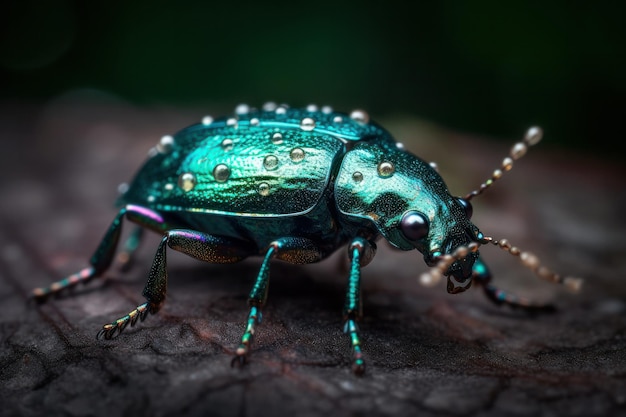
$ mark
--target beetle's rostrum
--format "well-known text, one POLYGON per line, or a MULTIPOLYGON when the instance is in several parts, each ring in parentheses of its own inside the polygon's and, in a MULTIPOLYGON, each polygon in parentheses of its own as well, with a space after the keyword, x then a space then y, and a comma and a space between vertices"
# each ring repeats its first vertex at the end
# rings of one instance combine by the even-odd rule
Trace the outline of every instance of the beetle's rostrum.
POLYGON ((232 116, 215 119, 209 116, 173 135, 163 136, 131 183, 120 188, 119 212, 90 260, 90 266, 46 287, 34 289, 33 296, 41 300, 64 289, 103 275, 114 259, 124 217, 139 226, 130 236, 120 256, 128 262, 140 242, 142 229, 149 229, 162 235, 143 293, 147 301, 119 319, 104 325, 98 335, 110 339, 148 314, 157 312, 165 299, 167 282, 166 249, 170 248, 210 263, 234 263, 250 256, 261 256, 263 261, 247 302, 250 306, 246 327, 232 363, 244 364, 249 356, 252 339, 268 294, 270 264, 272 258, 300 265, 322 260, 339 248, 347 246, 351 264, 343 313, 345 332, 349 334, 354 372, 362 373, 365 368, 357 322, 361 316, 361 269, 374 257, 377 239, 382 238, 401 250, 418 249, 431 269, 419 278, 423 284, 433 284, 443 275, 448 276, 448 292, 464 292, 473 282, 480 285, 493 302, 530 310, 539 310, 548 308, 499 290, 491 282, 491 275, 477 250, 481 244, 492 243, 521 259, 524 264, 542 278, 574 287, 581 281, 568 277, 564 278, 542 266, 534 255, 521 251, 506 241, 487 237, 471 222, 472 210, 470 200, 488 188, 541 138, 540 128, 531 128, 522 142, 515 144, 510 155, 481 187, 462 198, 451 195, 433 163, 428 163, 407 151, 361 109, 346 114, 311 105, 301 110, 266 102, 260 111, 241 104, 232 116))

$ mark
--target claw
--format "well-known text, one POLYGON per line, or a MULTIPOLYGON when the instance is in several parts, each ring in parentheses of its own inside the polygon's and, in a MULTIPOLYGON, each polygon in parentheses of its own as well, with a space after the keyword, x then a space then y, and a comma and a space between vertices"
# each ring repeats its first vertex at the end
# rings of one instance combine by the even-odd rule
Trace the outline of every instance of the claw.
POLYGON ((233 367, 238 360, 240 366, 247 364, 247 358, 254 336, 256 324, 260 323, 261 313, 260 307, 252 306, 249 313, 246 328, 236 352, 236 356, 231 363, 233 367))
POLYGON ((365 371, 365 363, 362 358, 360 359, 355 359, 352 366, 352 370, 355 375, 360 376, 364 375, 365 371))
POLYGON ((135 309, 126 315, 109 324, 105 324, 101 330, 97 333, 96 338, 99 339, 103 336, 107 341, 121 334, 125 328, 129 325, 132 327, 136 324, 138 320, 143 321, 149 313, 156 313, 159 309, 160 306, 147 302, 140 305, 135 309))
POLYGON ((231 367, 236 367, 243 368, 248 362, 247 355, 243 354, 239 354, 239 348, 238 351, 236 355, 231 361, 231 367))
POLYGON ((118 331, 118 326, 114 323, 112 324, 108 324, 104 325, 102 329, 97 333, 96 338, 97 339, 105 338, 103 339, 108 340, 109 340, 115 337, 122 331, 118 331))
POLYGON ((35 288, 28 297, 27 301, 30 303, 35 303, 33 304, 41 305, 45 303, 49 298, 49 293, 44 293, 45 288, 35 288))
POLYGON ((87 267, 61 280, 54 282, 46 287, 40 287, 36 288, 32 291, 31 296, 33 298, 38 302, 44 302, 52 295, 57 295, 66 289, 70 289, 81 283, 85 284, 96 276, 96 270, 92 267, 87 267))
POLYGON ((558 309, 552 304, 541 304, 535 303, 524 297, 517 296, 499 289, 491 284, 478 281, 483 287, 483 289, 488 298, 497 305, 502 305, 504 304, 514 309, 519 309, 529 313, 553 313, 558 309))
POLYGON ((350 336, 350 340, 352 349, 352 369, 355 375, 360 376, 365 373, 365 363, 362 352, 361 347, 361 343, 358 332, 359 332, 358 326, 356 322, 351 319, 347 319, 344 325, 344 332, 350 336))

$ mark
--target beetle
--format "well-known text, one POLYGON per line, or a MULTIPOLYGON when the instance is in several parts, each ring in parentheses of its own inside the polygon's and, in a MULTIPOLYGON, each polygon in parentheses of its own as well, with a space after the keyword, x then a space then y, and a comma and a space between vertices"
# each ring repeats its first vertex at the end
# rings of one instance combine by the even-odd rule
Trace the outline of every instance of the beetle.
POLYGON ((350 337, 353 371, 360 375, 365 368, 357 322, 361 315, 361 270, 375 256, 377 239, 382 238, 403 251, 416 249, 423 254, 425 263, 433 268, 419 278, 424 283, 434 283, 443 273, 448 279, 447 292, 458 293, 467 290, 473 282, 480 284, 490 301, 528 310, 548 309, 500 290, 491 283, 491 274, 479 255, 478 247, 489 242, 520 258, 524 264, 543 278, 577 288, 581 280, 561 276, 540 265, 536 256, 519 250, 504 239, 498 241, 485 235, 471 222, 472 210, 471 199, 480 194, 512 167, 513 161, 523 155, 528 147, 541 140, 540 128, 530 128, 524 139, 513 146, 511 154, 480 188, 463 197, 454 197, 433 165, 408 152, 383 128, 371 120, 366 112, 359 110, 346 114, 312 105, 301 109, 267 102, 260 111, 241 104, 232 116, 217 119, 207 116, 199 123, 162 138, 118 201, 119 211, 90 260, 90 266, 48 286, 34 289, 32 296, 40 301, 65 289, 103 275, 113 262, 120 237, 123 218, 139 225, 129 238, 122 253, 128 261, 140 241, 142 229, 149 229, 162 235, 143 292, 146 301, 124 316, 103 326, 97 336, 110 339, 149 314, 158 312, 165 299, 167 282, 166 247, 210 263, 234 263, 250 256, 262 256, 260 269, 248 298, 249 309, 246 326, 232 364, 246 364, 252 340, 268 295, 270 260, 277 259, 296 264, 306 264, 321 261, 339 248, 347 245, 350 265, 343 316, 344 330, 350 337))

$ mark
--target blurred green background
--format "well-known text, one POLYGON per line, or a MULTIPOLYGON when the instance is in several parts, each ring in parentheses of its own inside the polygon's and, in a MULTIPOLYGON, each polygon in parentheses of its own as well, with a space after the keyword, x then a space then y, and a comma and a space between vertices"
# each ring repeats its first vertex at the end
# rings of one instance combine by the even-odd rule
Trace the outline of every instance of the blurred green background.
POLYGON ((0 99, 5 102, 43 102, 75 90, 96 90, 142 106, 201 106, 209 103, 231 107, 242 101, 258 106, 268 100, 306 106, 309 102, 332 105, 336 109, 366 108, 376 119, 396 114, 422 118, 455 130, 493 136, 517 137, 530 124, 541 124, 549 134, 551 146, 617 157, 625 149, 623 135, 626 115, 625 2, 475 1, 396 2, 392 1, 216 2, 4 0, 0 20, 0 99))

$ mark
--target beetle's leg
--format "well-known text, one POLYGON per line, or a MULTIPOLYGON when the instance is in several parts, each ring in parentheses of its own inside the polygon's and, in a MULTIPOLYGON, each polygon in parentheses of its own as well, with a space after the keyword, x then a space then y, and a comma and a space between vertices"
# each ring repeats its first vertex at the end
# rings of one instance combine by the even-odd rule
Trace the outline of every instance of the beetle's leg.
POLYGON ((270 260, 276 256, 276 245, 272 244, 267 251, 256 280, 248 299, 248 303, 250 307, 248 315, 246 327, 239 346, 236 351, 236 355, 231 362, 231 366, 237 364, 242 365, 246 363, 255 330, 256 325, 261 322, 262 316, 261 309, 267 298, 269 282, 269 266, 270 260))
POLYGON ((142 293, 148 301, 140 305, 126 315, 110 323, 104 325, 97 336, 109 339, 121 333, 129 323, 132 327, 139 319, 143 321, 148 313, 156 313, 160 308, 165 300, 167 284, 167 273, 166 250, 167 246, 201 260, 212 263, 233 263, 241 260, 253 253, 253 248, 249 243, 228 238, 224 238, 192 230, 180 229, 175 229, 167 232, 160 242, 152 264, 147 282, 142 293))
POLYGON ((295 238, 287 237, 278 239, 270 244, 267 250, 259 272, 253 287, 249 295, 248 302, 250 307, 246 327, 239 346, 236 351, 236 355, 232 360, 231 365, 243 365, 246 363, 253 337, 256 329, 256 325, 260 323, 262 316, 261 309, 265 304, 267 297, 270 277, 269 268, 271 259, 275 258, 296 264, 303 264, 316 262, 322 259, 323 255, 321 250, 310 240, 303 238, 295 238))
POLYGON ((373 257, 376 249, 375 245, 362 238, 358 237, 353 240, 349 247, 349 255, 351 262, 351 266, 345 303, 343 311, 344 323, 344 332, 349 334, 353 355, 353 371, 358 375, 363 374, 365 370, 365 363, 362 355, 361 344, 357 322, 362 317, 361 280, 361 268, 369 263, 373 257))
POLYGON ((159 309, 162 303, 165 298, 167 282, 166 259, 166 246, 168 239, 166 235, 161 241, 159 245, 151 267, 148 280, 144 289, 143 294, 148 301, 138 306, 126 315, 109 324, 105 324, 96 337, 98 338, 103 337, 106 339, 110 339, 123 331, 129 323, 133 327, 139 318, 142 322, 149 313, 156 313, 159 309))
POLYGON ((136 226, 127 239, 124 244, 122 251, 118 253, 117 258, 120 268, 124 271, 128 270, 131 266, 133 262, 135 252, 136 252, 140 245, 144 234, 144 228, 140 226, 136 226))
POLYGON ((143 226, 156 230, 164 230, 166 226, 161 216, 157 213, 148 209, 139 206, 129 205, 119 211, 98 247, 90 260, 91 266, 85 268, 80 271, 54 283, 46 287, 35 288, 32 292, 32 296, 38 300, 44 300, 50 295, 59 293, 62 289, 73 287, 80 283, 85 283, 93 278, 101 275, 108 269, 113 260, 116 248, 118 244, 122 228, 122 221, 125 215, 130 220, 143 226))
POLYGON ((551 304, 537 304, 526 298, 517 296, 513 294, 504 291, 498 288, 491 283, 492 275, 484 262, 479 257, 475 262, 473 268, 473 281, 481 285, 487 298, 498 305, 507 305, 513 308, 518 308, 530 312, 547 312, 554 311, 555 307, 551 304))

